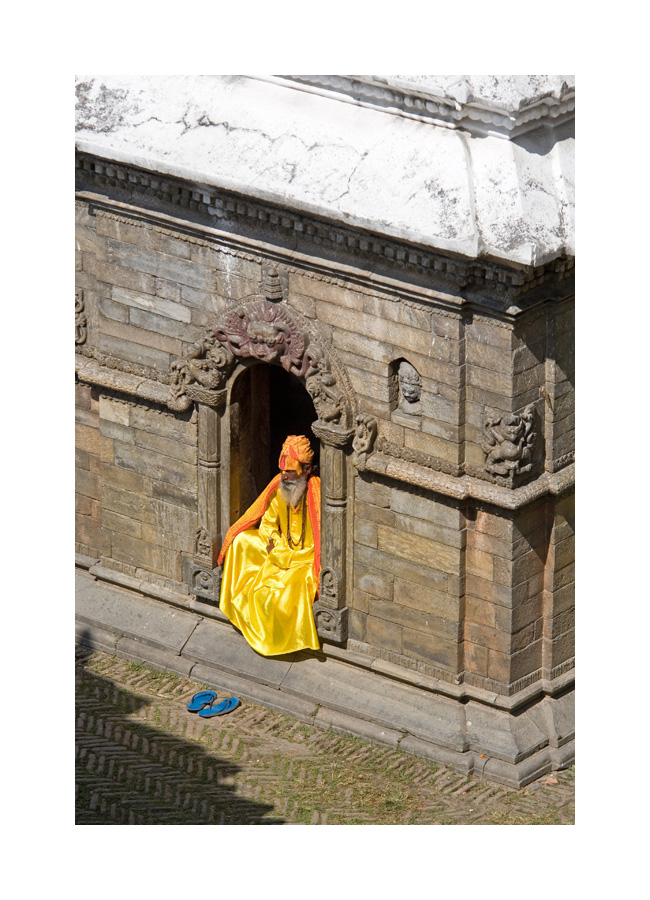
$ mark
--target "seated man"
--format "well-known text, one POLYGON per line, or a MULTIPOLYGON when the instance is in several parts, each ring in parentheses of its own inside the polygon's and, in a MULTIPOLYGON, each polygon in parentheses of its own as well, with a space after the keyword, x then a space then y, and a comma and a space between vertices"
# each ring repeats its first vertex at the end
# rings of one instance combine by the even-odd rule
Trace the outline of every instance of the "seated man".
POLYGON ((266 656, 284 654, 305 648, 320 649, 312 608, 317 589, 320 570, 320 478, 311 474, 313 454, 308 438, 301 436, 289 436, 283 445, 279 461, 280 472, 246 512, 227 532, 218 561, 220 565, 225 558, 222 576, 220 608, 257 652, 266 656))

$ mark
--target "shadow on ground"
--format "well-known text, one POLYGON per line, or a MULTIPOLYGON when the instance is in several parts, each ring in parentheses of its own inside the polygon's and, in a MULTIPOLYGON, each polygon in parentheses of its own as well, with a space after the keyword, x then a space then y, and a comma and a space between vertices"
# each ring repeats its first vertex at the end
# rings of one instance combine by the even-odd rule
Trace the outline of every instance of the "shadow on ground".
MULTIPOLYGON (((134 717, 154 701, 135 694, 84 668, 82 657, 76 668, 76 825, 145 824, 224 824, 228 825, 284 824, 284 820, 268 817, 274 808, 268 804, 255 802, 238 796, 233 781, 241 767, 205 751, 198 743, 170 734, 169 722, 159 729, 134 717)), ((181 708, 185 721, 190 714, 181 708)))

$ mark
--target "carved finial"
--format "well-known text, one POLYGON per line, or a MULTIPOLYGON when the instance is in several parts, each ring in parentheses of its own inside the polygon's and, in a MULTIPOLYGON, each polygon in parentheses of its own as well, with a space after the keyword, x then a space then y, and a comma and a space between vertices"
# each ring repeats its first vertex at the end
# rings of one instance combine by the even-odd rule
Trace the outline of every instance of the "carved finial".
POLYGON ((275 267, 271 266, 265 270, 263 278, 262 292, 267 300, 273 302, 281 301, 283 298, 283 289, 279 273, 275 267))

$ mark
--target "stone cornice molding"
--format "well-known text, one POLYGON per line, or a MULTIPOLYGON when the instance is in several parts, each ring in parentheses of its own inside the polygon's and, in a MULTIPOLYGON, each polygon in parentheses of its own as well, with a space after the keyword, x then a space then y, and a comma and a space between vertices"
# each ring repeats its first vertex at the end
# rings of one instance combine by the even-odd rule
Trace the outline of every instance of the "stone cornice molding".
POLYGON ((575 462, 558 471, 551 473, 546 472, 526 485, 513 489, 467 475, 456 476, 442 472, 379 452, 374 452, 368 456, 363 465, 358 467, 362 471, 368 471, 436 493, 444 495, 459 501, 472 499, 513 511, 522 508, 546 494, 560 496, 573 488, 575 484, 575 462))
POLYGON ((573 257, 558 257, 539 266, 510 265, 474 258, 456 256, 349 225, 344 226, 321 217, 281 207, 224 190, 107 159, 95 154, 77 151, 76 161, 78 195, 89 202, 106 203, 106 196, 116 197, 116 209, 122 204, 133 205, 149 214, 176 215, 181 211, 190 212, 193 225, 202 219, 205 227, 227 232, 240 241, 259 239, 272 243, 291 244, 295 259, 305 256, 325 262, 334 253, 332 268, 340 271, 348 266, 367 272, 369 259, 379 278, 402 278, 425 282, 429 290, 458 295, 457 303, 513 321, 525 306, 537 301, 547 286, 563 285, 564 293, 571 293, 575 263, 573 257))
POLYGON ((75 372, 80 382, 126 394, 142 400, 159 404, 168 408, 169 394, 169 385, 156 380, 152 371, 149 377, 127 371, 117 366, 112 367, 95 359, 91 356, 85 356, 78 353, 75 356, 75 372))
POLYGON ((512 139, 544 127, 555 126, 573 120, 575 116, 575 89, 564 81, 558 89, 546 91, 542 96, 531 95, 530 99, 522 98, 513 109, 505 103, 473 96, 467 86, 454 96, 395 77, 352 75, 284 75, 280 76, 254 76, 259 79, 326 96, 357 105, 452 129, 461 129, 471 134, 495 136, 506 139, 512 139))

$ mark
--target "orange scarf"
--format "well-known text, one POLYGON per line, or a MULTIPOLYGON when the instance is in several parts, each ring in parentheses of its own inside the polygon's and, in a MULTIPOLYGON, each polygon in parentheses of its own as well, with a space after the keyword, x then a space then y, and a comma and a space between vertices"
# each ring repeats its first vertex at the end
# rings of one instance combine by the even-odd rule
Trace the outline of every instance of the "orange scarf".
MULTIPOLYGON (((279 485, 281 476, 277 474, 254 502, 246 511, 229 529, 225 537, 218 559, 218 564, 221 565, 227 551, 238 534, 258 523, 267 509, 274 492, 279 485)), ((314 538, 314 558, 313 571, 316 582, 318 584, 320 574, 321 540, 320 531, 321 509, 320 478, 316 476, 311 476, 308 481, 307 492, 307 507, 314 538)))

